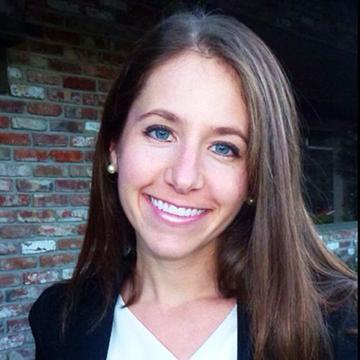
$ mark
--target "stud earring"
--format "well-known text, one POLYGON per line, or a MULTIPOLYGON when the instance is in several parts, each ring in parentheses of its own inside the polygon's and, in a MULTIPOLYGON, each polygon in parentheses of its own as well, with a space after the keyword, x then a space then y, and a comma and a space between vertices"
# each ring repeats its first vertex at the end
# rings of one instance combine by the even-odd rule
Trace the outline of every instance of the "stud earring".
POLYGON ((115 174, 117 171, 117 166, 114 164, 110 163, 107 167, 107 172, 110 174, 115 174))
POLYGON ((250 206, 252 206, 254 204, 255 200, 252 198, 248 198, 246 201, 246 203, 250 206))

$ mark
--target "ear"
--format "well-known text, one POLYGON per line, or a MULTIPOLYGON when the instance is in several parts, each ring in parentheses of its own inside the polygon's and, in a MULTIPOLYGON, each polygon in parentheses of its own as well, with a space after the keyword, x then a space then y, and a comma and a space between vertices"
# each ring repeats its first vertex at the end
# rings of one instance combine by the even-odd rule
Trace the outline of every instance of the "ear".
POLYGON ((117 165, 117 145, 116 143, 112 141, 110 144, 109 153, 109 162, 112 164, 117 165))

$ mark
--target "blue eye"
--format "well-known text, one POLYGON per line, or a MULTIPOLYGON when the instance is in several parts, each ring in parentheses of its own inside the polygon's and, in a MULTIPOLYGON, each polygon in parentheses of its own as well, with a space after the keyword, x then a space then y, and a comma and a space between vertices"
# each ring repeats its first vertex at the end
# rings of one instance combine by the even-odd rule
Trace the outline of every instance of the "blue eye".
POLYGON ((224 143, 218 143, 213 145, 214 151, 216 153, 222 156, 227 157, 233 157, 231 156, 237 157, 239 156, 239 152, 238 148, 233 145, 229 145, 224 143))
POLYGON ((151 126, 145 130, 145 134, 150 137, 157 140, 164 141, 168 141, 171 134, 171 131, 166 128, 167 127, 161 126, 151 126))

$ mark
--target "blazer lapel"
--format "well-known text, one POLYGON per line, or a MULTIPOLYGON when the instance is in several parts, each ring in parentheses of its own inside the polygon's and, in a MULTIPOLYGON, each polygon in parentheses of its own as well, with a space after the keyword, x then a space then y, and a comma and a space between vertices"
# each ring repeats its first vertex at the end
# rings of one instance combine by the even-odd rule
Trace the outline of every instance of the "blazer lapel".
POLYGON ((250 336, 249 325, 249 317, 247 313, 243 307, 238 303, 237 307, 238 311, 238 323, 237 327, 238 339, 237 360, 252 360, 252 352, 250 336))

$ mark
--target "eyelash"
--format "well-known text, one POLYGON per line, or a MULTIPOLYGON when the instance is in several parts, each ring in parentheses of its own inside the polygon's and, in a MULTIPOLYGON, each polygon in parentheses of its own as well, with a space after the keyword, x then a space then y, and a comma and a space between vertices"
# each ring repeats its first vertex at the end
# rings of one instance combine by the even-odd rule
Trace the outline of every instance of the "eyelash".
MULTIPOLYGON (((167 127, 163 125, 154 125, 147 127, 144 131, 144 135, 158 141, 163 142, 170 142, 167 140, 162 140, 156 137, 151 135, 152 132, 157 130, 161 130, 169 132, 169 134, 172 134, 172 131, 167 127)), ((240 152, 238 148, 234 145, 230 143, 226 142, 218 142, 211 145, 213 146, 220 145, 224 145, 229 148, 232 153, 231 155, 222 155, 218 153, 215 152, 216 154, 226 158, 232 158, 230 157, 239 158, 240 156, 240 152)))

